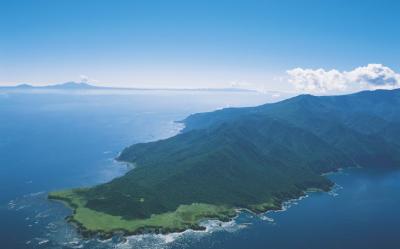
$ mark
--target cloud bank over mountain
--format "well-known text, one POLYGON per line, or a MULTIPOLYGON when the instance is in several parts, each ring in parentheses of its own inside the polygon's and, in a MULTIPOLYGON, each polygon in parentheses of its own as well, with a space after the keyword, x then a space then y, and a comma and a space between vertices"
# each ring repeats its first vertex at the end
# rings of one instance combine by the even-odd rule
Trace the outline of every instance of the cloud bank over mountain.
POLYGON ((350 71, 341 71, 334 69, 330 70, 320 69, 311 69, 295 68, 287 71, 289 78, 289 82, 293 84, 297 90, 312 93, 326 93, 337 92, 354 91, 368 89, 391 89, 400 87, 400 74, 388 67, 381 64, 369 64, 365 66, 358 67, 350 71))

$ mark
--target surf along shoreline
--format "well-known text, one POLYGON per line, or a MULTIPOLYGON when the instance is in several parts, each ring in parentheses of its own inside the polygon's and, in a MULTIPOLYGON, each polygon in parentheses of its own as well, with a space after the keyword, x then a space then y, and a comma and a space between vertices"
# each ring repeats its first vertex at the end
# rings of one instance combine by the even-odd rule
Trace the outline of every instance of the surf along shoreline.
MULTIPOLYGON (((294 202, 299 201, 308 196, 308 193, 315 192, 328 192, 335 189, 335 183, 328 190, 318 189, 309 189, 303 192, 299 195, 282 201, 276 206, 263 209, 258 209, 251 210, 247 208, 229 208, 230 213, 227 213, 223 216, 205 216, 198 219, 195 222, 184 227, 165 227, 154 225, 147 225, 130 230, 125 228, 115 228, 107 230, 99 229, 91 229, 74 217, 76 216, 79 206, 74 203, 68 198, 64 198, 49 192, 48 199, 50 200, 60 202, 72 210, 72 213, 65 218, 66 221, 74 226, 80 235, 85 238, 92 238, 97 237, 102 240, 107 240, 117 235, 122 236, 127 236, 147 234, 162 234, 181 233, 189 230, 198 231, 206 231, 206 227, 199 224, 204 221, 217 220, 224 223, 230 222, 236 219, 241 213, 246 212, 253 214, 257 216, 270 212, 279 211, 286 211, 291 206, 290 204, 294 202)), ((338 171, 332 171, 333 173, 338 171)))

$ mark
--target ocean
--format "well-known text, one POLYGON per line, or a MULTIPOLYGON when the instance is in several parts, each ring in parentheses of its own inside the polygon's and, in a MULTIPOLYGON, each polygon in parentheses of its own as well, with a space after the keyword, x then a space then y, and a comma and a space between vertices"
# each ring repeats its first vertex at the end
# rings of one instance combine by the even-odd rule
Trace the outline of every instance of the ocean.
POLYGON ((400 218, 397 213, 400 207, 400 171, 350 169, 328 176, 338 185, 330 193, 309 193, 306 197, 288 204, 287 210, 255 216, 249 213, 242 213, 232 222, 205 221, 207 232, 190 231, 166 235, 143 235, 114 238, 105 242, 96 238, 82 239, 72 226, 63 220, 71 211, 59 203, 46 200, 46 192, 75 187, 90 186, 108 181, 123 174, 130 168, 126 165, 113 160, 123 148, 134 143, 151 141, 169 137, 178 133, 183 126, 175 121, 181 120, 192 113, 210 111, 226 107, 252 106, 274 101, 284 97, 252 92, 170 91, 66 91, 50 92, 44 91, 24 92, 0 91, 0 238, 1 248, 14 249, 39 248, 204 248, 233 249, 237 248, 312 249, 339 249, 400 248, 399 228, 400 218))

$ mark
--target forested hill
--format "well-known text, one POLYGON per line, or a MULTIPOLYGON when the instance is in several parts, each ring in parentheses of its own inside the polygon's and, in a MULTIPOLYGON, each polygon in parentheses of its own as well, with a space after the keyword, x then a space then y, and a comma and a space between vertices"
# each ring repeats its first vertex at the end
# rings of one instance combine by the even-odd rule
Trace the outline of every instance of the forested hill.
POLYGON ((309 95, 302 95, 277 103, 248 108, 230 108, 208 113, 193 114, 183 121, 186 126, 182 133, 168 139, 147 143, 135 144, 125 149, 117 159, 134 163, 138 166, 124 176, 107 183, 78 192, 86 201, 86 208, 128 219, 147 219, 153 214, 160 214, 176 210, 182 204, 202 203, 233 208, 246 208, 256 211, 263 211, 274 208, 278 208, 283 201, 299 196, 306 190, 312 188, 327 190, 332 186, 331 182, 321 174, 338 168, 354 166, 373 167, 400 167, 400 90, 380 90, 362 92, 349 95, 320 97, 309 95))
POLYGON ((184 132, 202 129, 211 129, 225 123, 243 122, 247 119, 251 120, 253 116, 257 116, 261 119, 272 119, 280 121, 311 133, 348 155, 354 163, 365 166, 369 165, 396 166, 397 161, 392 154, 400 144, 400 89, 386 90, 366 91, 348 95, 336 96, 322 96, 302 95, 286 100, 277 103, 248 108, 232 108, 206 113, 202 113, 191 115, 183 121, 186 125, 184 132), (381 156, 389 153, 393 156, 381 156))

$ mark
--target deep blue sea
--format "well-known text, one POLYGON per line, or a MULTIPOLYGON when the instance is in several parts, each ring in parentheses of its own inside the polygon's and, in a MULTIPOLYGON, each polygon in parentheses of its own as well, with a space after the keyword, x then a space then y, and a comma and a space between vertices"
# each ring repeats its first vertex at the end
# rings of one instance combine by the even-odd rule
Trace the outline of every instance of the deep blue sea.
POLYGON ((107 181, 123 174, 128 170, 126 165, 112 161, 124 147, 134 143, 156 140, 177 134, 182 126, 173 121, 181 120, 191 113, 209 111, 230 106, 251 106, 278 100, 277 96, 250 92, 150 91, 105 91, 36 92, 32 93, 0 91, 0 248, 14 249, 35 248, 167 248, 262 249, 266 248, 279 249, 400 249, 400 171, 350 169, 329 176, 337 185, 331 193, 311 193, 305 198, 288 204, 287 210, 255 216, 247 213, 240 214, 238 218, 228 223, 213 221, 205 222, 207 232, 188 231, 180 234, 134 236, 103 241, 96 239, 82 239, 63 218, 71 212, 59 203, 48 201, 45 194, 49 191, 73 187, 88 186, 107 181))

